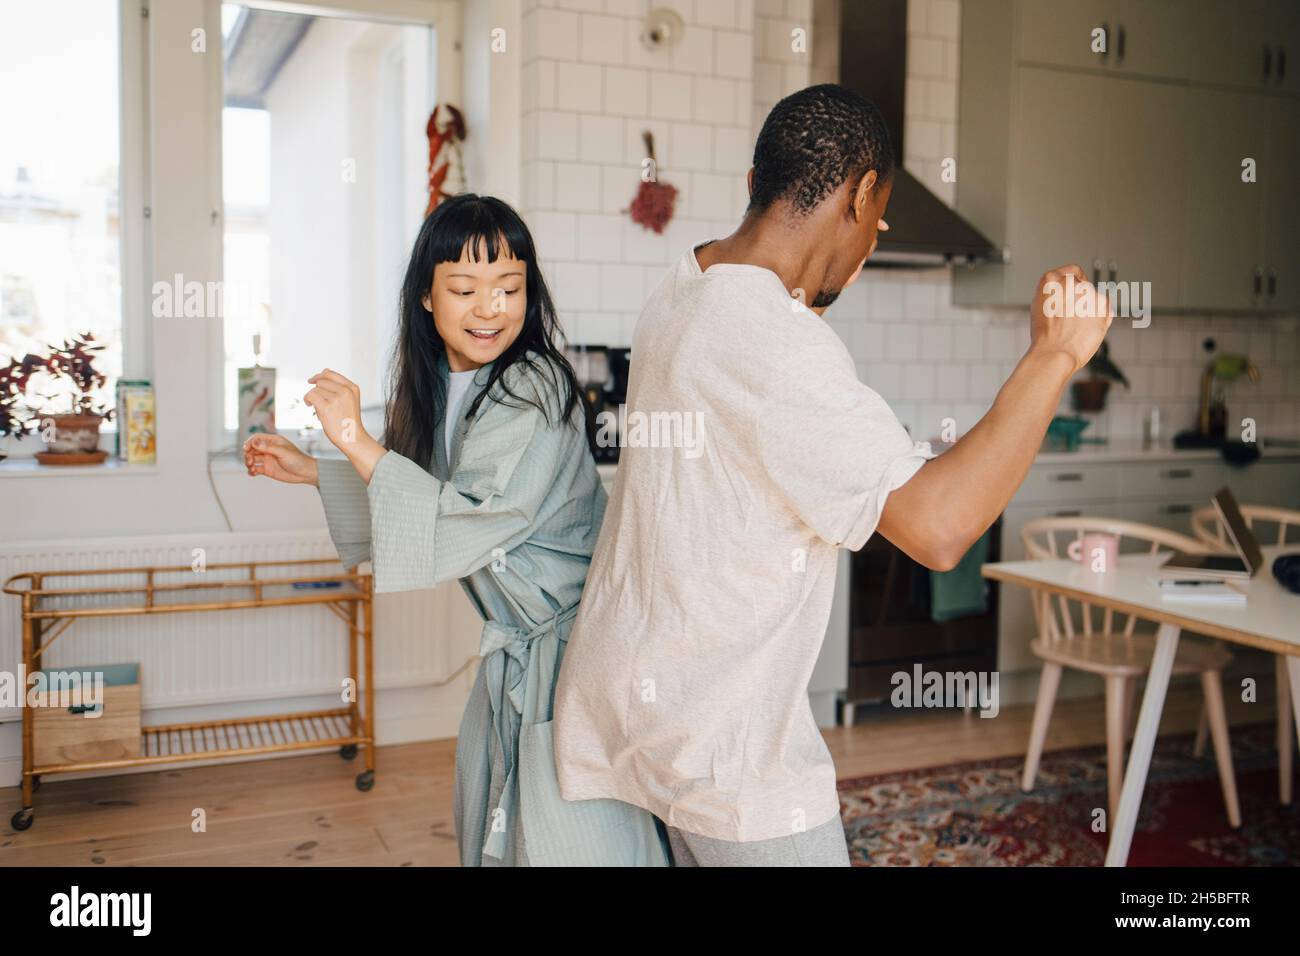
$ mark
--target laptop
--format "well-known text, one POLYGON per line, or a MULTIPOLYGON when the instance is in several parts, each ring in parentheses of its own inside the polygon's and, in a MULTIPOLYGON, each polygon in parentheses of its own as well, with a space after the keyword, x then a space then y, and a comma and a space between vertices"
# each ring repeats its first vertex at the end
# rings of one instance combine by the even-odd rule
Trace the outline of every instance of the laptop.
POLYGON ((1248 526, 1230 489, 1225 487, 1214 494, 1212 502, 1236 555, 1217 554, 1199 555, 1174 552, 1171 558, 1160 567, 1162 577, 1195 578, 1209 578, 1227 580, 1246 580, 1254 577, 1264 565, 1264 559, 1258 541, 1248 526))

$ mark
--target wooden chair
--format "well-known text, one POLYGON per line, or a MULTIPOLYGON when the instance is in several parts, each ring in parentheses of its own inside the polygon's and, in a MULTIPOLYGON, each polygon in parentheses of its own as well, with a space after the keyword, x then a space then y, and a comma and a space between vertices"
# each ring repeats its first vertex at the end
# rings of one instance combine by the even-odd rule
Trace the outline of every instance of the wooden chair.
MULTIPOLYGON (((1284 655, 1275 655, 1277 742, 1279 757, 1279 800, 1284 805, 1291 804, 1294 749, 1289 679, 1284 655)), ((1270 537, 1277 546, 1287 545, 1289 532, 1294 532, 1292 544, 1300 544, 1300 511, 1257 505, 1243 505, 1240 510, 1247 525, 1254 531, 1261 544, 1267 544, 1270 537), (1266 525, 1276 525, 1276 536, 1264 534, 1266 525)), ((1197 538, 1215 550, 1232 551, 1232 546, 1214 508, 1208 505, 1192 515, 1192 529, 1197 538)), ((1203 752, 1208 720, 1203 709, 1194 751, 1198 756, 1203 752)))
MULTIPOLYGON (((1058 595, 1034 592, 1033 603, 1038 635, 1030 647, 1044 663, 1022 781, 1022 791, 1032 791, 1063 668, 1068 667, 1099 675, 1105 680, 1109 820, 1115 820, 1123 778, 1125 744, 1132 734, 1133 700, 1138 679, 1149 672, 1155 644, 1154 632, 1136 631, 1139 618, 1058 595)), ((1121 555, 1138 552, 1151 554, 1163 549, 1204 554, 1208 549, 1196 540, 1163 529, 1123 520, 1095 517, 1051 517, 1028 522, 1021 531, 1027 559, 1065 559, 1069 541, 1081 538, 1086 531, 1118 535, 1121 555)), ((1236 829, 1240 824, 1240 811, 1231 755, 1220 674, 1231 660, 1231 654, 1221 645, 1180 638, 1172 674, 1200 674, 1229 824, 1236 829)))

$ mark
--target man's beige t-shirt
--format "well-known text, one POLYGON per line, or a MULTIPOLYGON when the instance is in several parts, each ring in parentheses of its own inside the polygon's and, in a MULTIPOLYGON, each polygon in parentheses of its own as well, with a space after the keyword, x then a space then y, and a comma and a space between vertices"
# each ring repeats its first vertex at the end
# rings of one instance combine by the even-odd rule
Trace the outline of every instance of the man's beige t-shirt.
POLYGON ((613 798, 645 808, 672 827, 718 839, 749 843, 822 825, 840 811, 833 763, 812 713, 806 689, 827 628, 839 548, 860 549, 875 529, 888 493, 906 482, 933 455, 927 443, 915 443, 879 395, 857 379, 852 358, 831 327, 791 296, 774 272, 757 266, 717 263, 704 272, 689 249, 654 292, 637 323, 619 467, 556 689, 553 736, 559 785, 564 799, 613 798))

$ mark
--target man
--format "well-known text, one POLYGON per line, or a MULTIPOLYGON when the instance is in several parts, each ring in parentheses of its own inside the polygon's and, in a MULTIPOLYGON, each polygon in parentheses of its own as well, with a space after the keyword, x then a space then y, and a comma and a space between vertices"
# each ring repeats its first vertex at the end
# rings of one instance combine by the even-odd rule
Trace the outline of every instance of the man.
POLYGON ((833 764, 805 693, 828 623, 838 548, 860 549, 875 530, 933 570, 950 570, 1004 509, 1027 472, 1069 379, 1094 354, 1111 320, 1104 299, 1100 314, 1064 316, 1044 305, 1054 282, 1092 291, 1076 265, 1045 275, 1031 307, 1031 345, 984 418, 940 458, 911 439, 878 393, 856 379, 854 361, 821 316, 874 249, 890 195, 894 160, 884 121, 875 106, 839 86, 822 84, 788 96, 768 115, 756 144, 747 213, 733 235, 687 250, 649 300, 635 329, 627 414, 631 426, 556 690, 554 738, 560 793, 569 800, 611 797, 646 808, 664 822, 676 865, 848 865, 833 764), (664 442, 663 428, 635 433, 637 420, 699 422, 693 442, 664 442))

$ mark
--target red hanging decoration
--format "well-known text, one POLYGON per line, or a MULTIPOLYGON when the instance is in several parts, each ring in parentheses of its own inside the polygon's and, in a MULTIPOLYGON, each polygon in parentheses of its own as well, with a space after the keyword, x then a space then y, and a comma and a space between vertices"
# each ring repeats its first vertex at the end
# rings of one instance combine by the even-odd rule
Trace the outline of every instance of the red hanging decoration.
POLYGON ((643 168, 642 181, 628 211, 633 221, 660 235, 673 216, 678 189, 669 183, 658 181, 658 170, 654 154, 653 135, 647 130, 643 134, 649 166, 643 168))
POLYGON ((445 199, 454 194, 443 189, 454 160, 463 171, 463 165, 460 144, 466 139, 467 133, 463 115, 457 108, 449 104, 435 105, 426 125, 426 133, 429 144, 429 169, 428 186, 429 198, 425 213, 425 218, 445 199), (449 117, 444 124, 439 125, 439 113, 444 105, 449 117))

